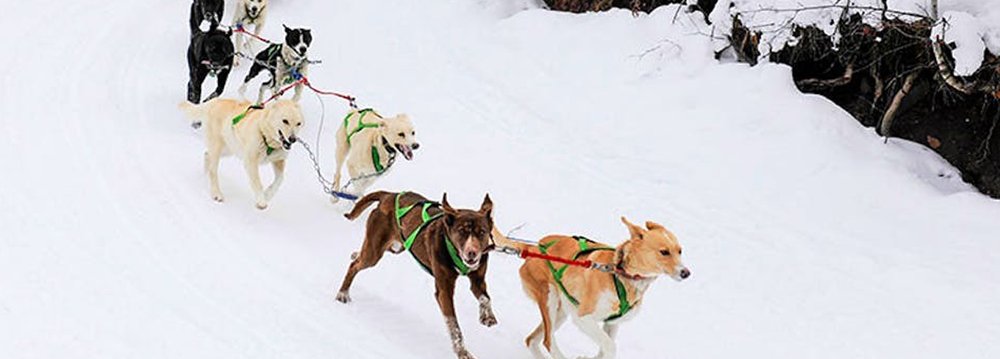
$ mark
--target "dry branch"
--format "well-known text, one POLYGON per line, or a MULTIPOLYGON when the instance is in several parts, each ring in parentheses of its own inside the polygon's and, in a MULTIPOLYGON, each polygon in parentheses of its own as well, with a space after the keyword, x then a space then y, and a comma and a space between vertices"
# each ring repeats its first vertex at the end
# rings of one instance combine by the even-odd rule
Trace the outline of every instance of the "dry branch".
POLYGON ((918 75, 918 72, 913 72, 906 77, 902 86, 893 99, 889 107, 881 119, 880 131, 880 135, 888 137, 890 128, 898 110, 903 100, 909 93, 912 88, 914 82, 918 75))
POLYGON ((797 85, 801 88, 813 89, 822 88, 831 88, 845 85, 851 82, 853 78, 854 70, 853 65, 848 65, 844 74, 840 77, 832 79, 806 79, 797 81, 797 85))

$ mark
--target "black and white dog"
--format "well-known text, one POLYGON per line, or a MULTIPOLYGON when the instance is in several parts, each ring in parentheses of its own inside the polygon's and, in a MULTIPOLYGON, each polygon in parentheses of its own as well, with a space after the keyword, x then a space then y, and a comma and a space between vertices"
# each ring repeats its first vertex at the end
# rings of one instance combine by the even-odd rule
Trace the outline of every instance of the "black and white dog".
MULTIPOLYGON (((281 87, 292 83, 298 80, 298 75, 306 75, 308 68, 307 52, 312 40, 311 30, 300 28, 292 29, 283 25, 285 33, 285 42, 281 44, 273 44, 257 54, 254 62, 239 91, 241 96, 245 97, 247 84, 263 70, 267 69, 270 75, 270 79, 263 83, 260 87, 256 104, 262 104, 265 89, 270 89, 273 96, 278 93, 281 87)), ((299 83, 295 87, 293 100, 298 101, 301 95, 303 84, 299 83)))
POLYGON ((196 31, 192 37, 187 54, 189 70, 189 79, 187 93, 187 98, 189 102, 196 104, 200 103, 201 99, 202 84, 208 75, 217 76, 217 86, 215 91, 204 100, 207 101, 221 95, 224 90, 229 74, 233 65, 234 51, 234 46, 231 40, 231 30, 214 27, 207 32, 196 31))
POLYGON ((193 38, 198 32, 206 32, 213 28, 218 27, 222 20, 224 8, 224 0, 194 0, 191 6, 190 22, 191 34, 193 38))

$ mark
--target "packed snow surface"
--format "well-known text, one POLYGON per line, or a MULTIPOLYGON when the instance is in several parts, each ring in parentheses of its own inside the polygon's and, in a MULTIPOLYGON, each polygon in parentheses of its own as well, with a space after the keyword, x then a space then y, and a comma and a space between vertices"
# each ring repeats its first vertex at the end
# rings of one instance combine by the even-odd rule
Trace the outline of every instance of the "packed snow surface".
MULTIPOLYGON (((410 113, 422 146, 413 161, 400 161, 376 188, 417 191, 438 199, 445 190, 455 206, 477 207, 487 191, 493 197, 497 224, 504 230, 526 223, 517 236, 534 240, 547 233, 581 234, 614 245, 628 236, 618 217, 662 222, 679 236, 692 278, 680 283, 661 278, 648 292, 636 318, 622 325, 618 341, 620 358, 997 358, 1000 333, 1000 205, 963 184, 957 171, 923 146, 891 139, 887 143, 824 98, 798 93, 785 66, 717 64, 702 14, 686 14, 673 5, 636 18, 626 11, 574 15, 531 9, 531 1, 403 0, 356 1, 272 0, 265 37, 280 39, 280 23, 314 29, 312 82, 321 88, 348 92, 383 113, 410 113)), ((344 205, 332 205, 323 195, 301 146, 291 153, 287 179, 267 211, 255 210, 242 166, 232 158, 222 163, 221 180, 227 203, 212 203, 202 165, 203 144, 176 106, 185 96, 188 3, 175 0, 141 1, 15 1, 0 12, 7 39, 0 112, 5 169, 0 184, 0 356, 10 358, 448 358, 453 354, 433 296, 433 283, 407 255, 387 256, 378 267, 358 275, 350 306, 333 302, 334 292, 362 238, 362 224, 343 220, 344 205)), ((481 358, 529 358, 522 340, 540 318, 520 288, 515 257, 491 256, 489 283, 500 325, 486 330, 477 323, 476 302, 464 288, 456 293, 458 315, 470 350, 481 358)), ((324 171, 332 175, 333 134, 347 107, 340 100, 306 95, 302 101, 308 121, 303 137, 313 143, 319 133, 324 171)), ((572 357, 593 355, 597 349, 569 323, 556 337, 572 357)), ((225 96, 234 96, 247 65, 234 71, 225 96)), ((988 5, 951 8, 979 16, 988 5)))

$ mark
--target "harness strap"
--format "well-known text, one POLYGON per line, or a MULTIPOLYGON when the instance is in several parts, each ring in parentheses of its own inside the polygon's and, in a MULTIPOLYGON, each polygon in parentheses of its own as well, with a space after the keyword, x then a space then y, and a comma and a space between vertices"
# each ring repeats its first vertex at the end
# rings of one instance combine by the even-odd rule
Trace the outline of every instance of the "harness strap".
POLYGON ((268 156, 272 154, 276 149, 271 147, 268 143, 267 140, 267 138, 262 134, 262 138, 265 148, 265 152, 268 156))
POLYGON ((385 168, 381 163, 380 156, 376 146, 373 145, 371 148, 372 158, 374 167, 377 174, 381 174, 385 172, 385 168))
MULTIPOLYGON (((629 312, 632 308, 628 298, 628 292, 624 285, 619 278, 617 274, 611 274, 616 290, 619 302, 619 308, 617 313, 604 320, 609 321, 621 318, 629 312)), ((579 306, 579 301, 568 291, 563 282, 564 275, 569 266, 567 263, 557 269, 549 259, 545 261, 559 289, 574 306, 579 306)), ((579 248, 578 252, 573 257, 574 260, 597 251, 614 251, 614 248, 604 247, 591 247, 592 241, 584 236, 573 236, 577 241, 579 248)), ((548 249, 558 242, 557 240, 538 245, 541 253, 547 255, 548 249)))
POLYGON ((246 117, 250 110, 250 108, 247 109, 247 110, 240 114, 236 116, 232 119, 232 126, 235 126, 246 117))
POLYGON ((350 122, 350 118, 355 114, 359 115, 358 123, 356 127, 348 132, 347 137, 347 142, 349 146, 351 145, 353 136, 367 128, 376 128, 380 125, 376 123, 364 123, 364 117, 369 113, 373 113, 377 118, 382 118, 379 114, 370 108, 366 108, 356 112, 348 113, 344 120, 343 128, 348 129, 350 122))
POLYGON ((462 275, 468 275, 470 270, 464 263, 459 256, 457 250, 452 242, 445 232, 444 240, 447 249, 452 260, 454 266, 457 271, 462 275))
POLYGON ((273 44, 269 46, 268 45, 267 52, 268 50, 267 56, 268 62, 277 58, 283 45, 281 44, 273 44))
MULTIPOLYGON (((247 110, 240 114, 236 116, 232 119, 232 126, 235 126, 244 119, 252 108, 248 108, 247 110)), ((268 144, 266 136, 265 137, 262 132, 261 136, 265 147, 266 155, 271 155, 276 149, 272 147, 268 144)))
POLYGON ((607 321, 611 321, 620 318, 624 316, 632 309, 632 305, 630 303, 628 299, 628 295, 627 290, 622 282, 616 274, 612 276, 618 297, 619 301, 619 309, 617 313, 604 320, 607 321))
MULTIPOLYGON (((430 208, 438 206, 438 203, 431 201, 424 201, 415 203, 405 207, 400 207, 400 197, 408 192, 403 191, 397 194, 395 200, 395 215, 397 224, 400 229, 400 238, 403 240, 404 248, 408 251, 427 273, 433 274, 428 266, 421 262, 412 251, 411 248, 422 231, 427 225, 443 216, 443 212, 432 215, 428 212, 430 208), (402 218, 419 205, 422 206, 421 213, 422 223, 418 225, 416 229, 407 236, 403 231, 402 218)), ((467 275, 470 271, 458 255, 457 251, 446 232, 443 239, 455 268, 460 274, 467 275)))

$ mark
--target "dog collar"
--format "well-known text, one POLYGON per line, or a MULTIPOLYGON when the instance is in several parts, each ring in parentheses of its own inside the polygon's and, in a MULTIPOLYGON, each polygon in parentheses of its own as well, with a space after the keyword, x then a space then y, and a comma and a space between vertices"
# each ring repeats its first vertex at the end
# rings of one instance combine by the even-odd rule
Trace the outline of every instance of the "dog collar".
POLYGON ((397 152, 391 147, 387 141, 384 136, 380 136, 382 140, 382 144, 388 153, 389 155, 389 159, 384 167, 381 162, 381 157, 379 154, 377 147, 373 145, 371 148, 373 166, 375 170, 375 174, 378 175, 384 174, 394 163, 396 159, 397 152))
POLYGON ((268 156, 272 154, 276 149, 272 147, 269 145, 267 137, 262 133, 261 134, 262 138, 264 146, 265 146, 265 152, 268 156))
POLYGON ((386 136, 381 136, 383 146, 390 155, 394 155, 396 154, 396 150, 392 147, 385 137, 386 136))
POLYGON ((617 249, 615 254, 616 262, 614 266, 615 274, 624 278, 635 281, 642 280, 648 278, 641 275, 628 273, 624 267, 624 256, 621 249, 617 249))

